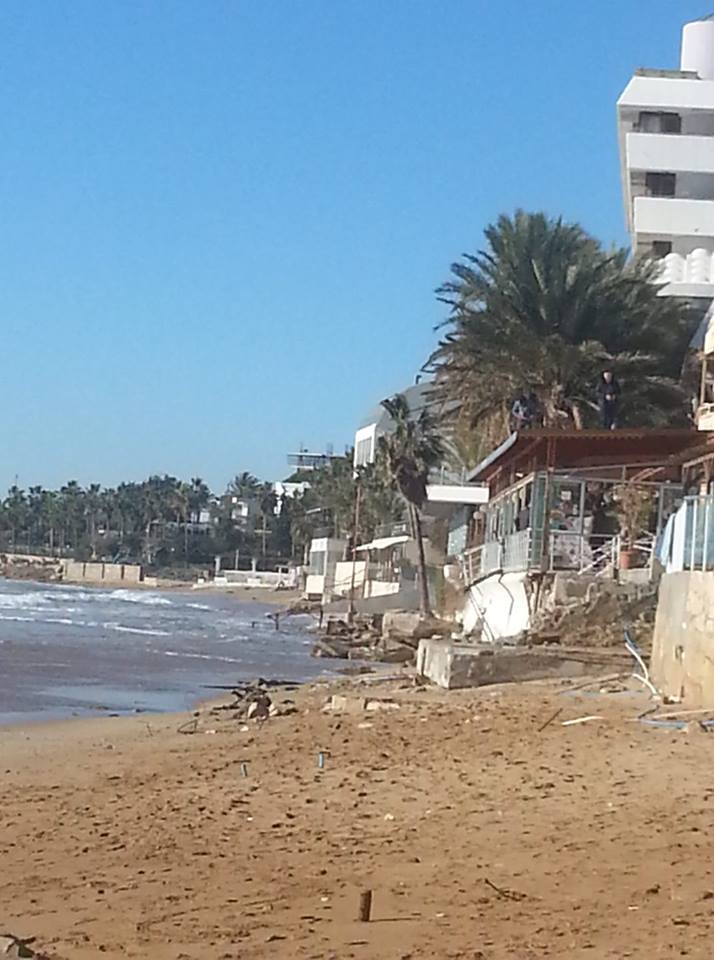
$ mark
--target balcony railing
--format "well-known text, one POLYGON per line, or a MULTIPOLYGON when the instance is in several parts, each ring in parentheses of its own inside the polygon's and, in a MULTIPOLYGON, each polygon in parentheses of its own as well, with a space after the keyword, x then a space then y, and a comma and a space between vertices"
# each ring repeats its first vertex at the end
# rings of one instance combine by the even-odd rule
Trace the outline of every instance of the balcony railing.
POLYGON ((527 570, 531 564, 531 547, 532 541, 530 528, 513 534, 504 538, 503 547, 502 567, 504 571, 518 571, 527 570))
POLYGON ((688 497, 685 501, 684 512, 684 540, 682 553, 683 561, 682 565, 683 569, 693 571, 705 571, 714 569, 714 497, 688 497))

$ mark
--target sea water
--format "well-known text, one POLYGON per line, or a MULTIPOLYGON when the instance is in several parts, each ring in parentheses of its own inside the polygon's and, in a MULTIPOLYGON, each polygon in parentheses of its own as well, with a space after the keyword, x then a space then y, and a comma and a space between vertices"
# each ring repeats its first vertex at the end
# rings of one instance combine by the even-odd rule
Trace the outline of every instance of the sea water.
POLYGON ((324 665, 310 657, 309 618, 283 619, 278 632, 267 615, 276 607, 198 592, 153 592, 142 589, 105 589, 0 580, 0 724, 92 714, 182 710, 211 695, 210 685, 226 685, 258 676, 303 681, 324 672, 324 665))

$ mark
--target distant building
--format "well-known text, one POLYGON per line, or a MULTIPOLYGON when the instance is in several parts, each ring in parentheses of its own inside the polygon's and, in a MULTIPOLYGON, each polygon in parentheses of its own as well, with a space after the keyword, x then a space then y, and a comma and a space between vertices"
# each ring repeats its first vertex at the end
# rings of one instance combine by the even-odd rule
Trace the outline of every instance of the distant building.
POLYGON ((299 452, 288 454, 287 458, 288 464, 294 468, 295 472, 310 471, 316 470, 328 465, 332 459, 338 459, 343 455, 337 455, 330 451, 323 453, 316 453, 305 450, 300 450, 299 452))
MULTIPOLYGON (((361 422, 355 434, 354 447, 354 467, 364 466, 375 461, 378 439, 387 434, 393 429, 393 420, 383 406, 379 404, 371 410, 361 422)), ((414 384, 399 392, 406 398, 412 416, 417 418, 429 403, 428 397, 432 384, 428 381, 414 384)))
POLYGON ((295 482, 294 481, 277 481, 271 484, 276 497, 275 515, 279 515, 282 511, 283 506, 286 499, 292 499, 305 493, 310 487, 310 483, 306 481, 295 482))
POLYGON ((636 72, 619 99, 617 107, 622 183, 627 221, 634 254, 660 260, 661 295, 685 298, 699 305, 703 313, 714 294, 714 16, 686 24, 683 29, 680 70, 641 69, 636 72))
POLYGON ((257 496, 240 496, 227 493, 226 498, 228 502, 229 515, 237 529, 239 529, 246 533, 250 533, 254 531, 259 511, 259 502, 257 496))

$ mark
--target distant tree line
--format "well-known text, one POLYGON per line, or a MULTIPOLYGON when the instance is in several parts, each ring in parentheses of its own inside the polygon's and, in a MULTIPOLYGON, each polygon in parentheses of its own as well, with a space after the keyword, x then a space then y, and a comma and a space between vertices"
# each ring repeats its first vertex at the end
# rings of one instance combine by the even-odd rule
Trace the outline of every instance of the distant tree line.
MULTIPOLYGON (((212 566, 215 556, 221 556, 226 565, 248 567, 255 558, 261 568, 271 568, 280 563, 306 561, 312 536, 354 537, 356 483, 351 453, 333 459, 324 467, 287 477, 292 494, 278 498, 273 483, 262 481, 247 471, 237 474, 222 493, 215 494, 199 476, 186 481, 167 475, 150 477, 142 482, 127 482, 108 489, 94 483, 84 487, 73 479, 55 491, 34 485, 25 490, 13 484, 0 504, 0 550, 119 562, 140 562, 150 568, 212 566)), ((357 538, 369 538, 375 531, 405 517, 405 506, 382 468, 374 464, 360 470, 361 497, 357 538)))

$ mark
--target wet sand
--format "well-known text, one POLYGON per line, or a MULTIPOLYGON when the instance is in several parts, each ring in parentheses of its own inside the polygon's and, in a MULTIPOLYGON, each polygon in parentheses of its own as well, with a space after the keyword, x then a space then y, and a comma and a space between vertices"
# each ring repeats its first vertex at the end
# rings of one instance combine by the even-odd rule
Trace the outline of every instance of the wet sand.
POLYGON ((321 710, 327 688, 313 684, 298 693, 299 713, 241 731, 241 723, 203 713, 195 736, 176 733, 185 715, 82 720, 1 731, 0 925, 22 936, 36 935, 50 956, 67 960, 134 957, 161 960, 251 960, 274 958, 533 960, 537 958, 711 958, 714 893, 712 822, 714 734, 656 729, 627 721, 648 706, 642 693, 593 697, 542 683, 447 694, 393 683, 374 686, 370 695, 397 697, 400 709, 326 715, 321 710), (374 891, 373 922, 355 921, 359 892, 374 891), (561 720, 597 713, 605 719, 563 728, 561 720))

